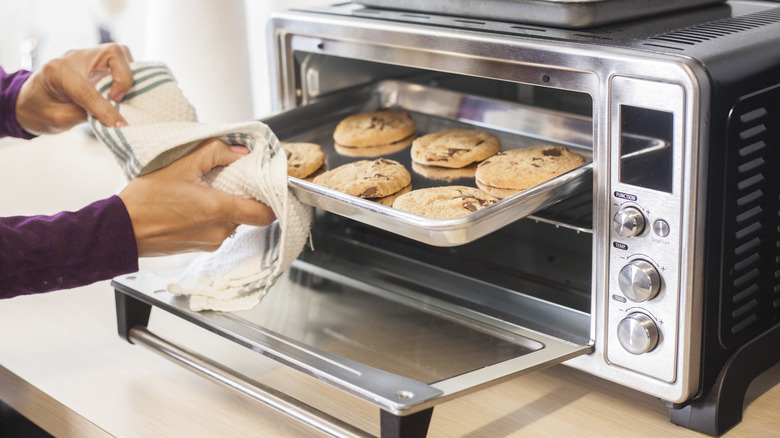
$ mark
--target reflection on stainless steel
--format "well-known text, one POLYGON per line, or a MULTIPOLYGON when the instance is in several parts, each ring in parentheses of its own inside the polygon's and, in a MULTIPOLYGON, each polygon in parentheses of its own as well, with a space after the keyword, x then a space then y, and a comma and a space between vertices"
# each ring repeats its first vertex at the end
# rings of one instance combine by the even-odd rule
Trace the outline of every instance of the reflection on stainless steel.
POLYGON ((269 295, 262 305, 250 311, 238 313, 235 317, 249 329, 263 328, 280 333, 295 340, 361 363, 425 383, 430 384, 540 349, 542 345, 507 333, 500 337, 459 321, 452 321, 404 303, 367 294, 356 288, 297 269, 290 272, 290 280, 283 293, 269 295), (304 323, 299 320, 300 315, 306 315, 304 323))
MULTIPOLYGON (((300 201, 425 243, 440 246, 460 245, 475 240, 508 224, 564 199, 582 187, 592 187, 592 122, 590 118, 490 99, 398 81, 384 81, 319 100, 312 104, 264 120, 282 140, 311 142, 321 144, 327 155, 327 168, 334 168, 355 159, 339 155, 333 148, 332 132, 338 122, 347 115, 385 107, 406 109, 416 121, 418 135, 459 127, 487 129, 500 139, 504 150, 548 144, 564 145, 585 156, 587 161, 585 165, 507 198, 496 204, 459 218, 442 220, 424 218, 294 178, 289 183, 300 201)), ((442 183, 413 172, 412 188, 417 189, 442 185, 442 183)), ((411 168, 409 149, 386 156, 411 168)), ((463 178, 449 183, 476 187, 473 178, 463 178)))
POLYGON ((621 159, 630 159, 639 158, 646 154, 651 154, 671 147, 672 146, 670 142, 655 138, 646 136, 628 134, 624 134, 624 137, 630 138, 634 143, 643 145, 632 149, 632 151, 621 155, 621 159))
POLYGON ((196 353, 166 341, 152 333, 144 327, 131 328, 129 338, 135 344, 142 345, 161 356, 219 384, 260 402, 326 435, 343 438, 367 438, 373 436, 317 409, 303 403, 269 387, 239 374, 234 371, 196 353))

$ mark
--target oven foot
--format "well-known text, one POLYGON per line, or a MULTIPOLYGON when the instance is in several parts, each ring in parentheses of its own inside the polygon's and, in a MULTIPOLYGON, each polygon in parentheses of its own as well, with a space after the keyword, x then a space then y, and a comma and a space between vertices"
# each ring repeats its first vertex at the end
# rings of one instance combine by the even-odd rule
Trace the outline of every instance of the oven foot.
POLYGON ((149 321, 152 305, 133 298, 115 289, 115 295, 117 322, 119 335, 125 340, 132 343, 129 337, 130 329, 136 326, 141 326, 146 327, 149 321))
POLYGON ((754 379, 780 361, 780 324, 776 324, 739 348, 730 356, 711 389, 688 405, 680 409, 670 409, 670 419, 672 423, 713 436, 720 436, 739 423, 742 419, 744 400, 748 387, 754 379))
POLYGON ((382 410, 380 412, 381 438, 424 438, 427 434, 428 429, 434 408, 430 408, 419 412, 405 416, 398 416, 382 410))

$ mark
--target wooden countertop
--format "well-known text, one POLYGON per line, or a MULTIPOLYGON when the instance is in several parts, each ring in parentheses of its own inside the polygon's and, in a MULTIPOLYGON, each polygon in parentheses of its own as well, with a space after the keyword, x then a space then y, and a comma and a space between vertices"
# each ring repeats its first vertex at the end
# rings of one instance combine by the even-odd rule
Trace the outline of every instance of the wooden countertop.
MULTIPOLYGON (((208 381, 139 346, 123 342, 116 333, 113 292, 107 281, 86 287, 0 301, 0 398, 54 435, 63 437, 142 436, 169 437, 308 437, 321 435, 263 406, 208 381)), ((670 424, 666 407, 655 398, 564 366, 555 366, 436 406, 428 437, 529 437, 546 436, 697 437, 702 435, 670 424)), ((117 192, 123 183, 121 172, 107 151, 78 128, 66 133, 29 141, 0 139, 0 216, 42 214, 75 209, 117 192)), ((378 409, 166 314, 153 311, 150 328, 175 342, 220 359, 225 364, 269 386, 276 387, 369 432, 378 434, 378 409)), ((726 434, 727 438, 780 436, 780 365, 754 380, 748 392, 742 423, 726 434)), ((181 262, 183 256, 142 260, 142 269, 159 269, 181 262)))

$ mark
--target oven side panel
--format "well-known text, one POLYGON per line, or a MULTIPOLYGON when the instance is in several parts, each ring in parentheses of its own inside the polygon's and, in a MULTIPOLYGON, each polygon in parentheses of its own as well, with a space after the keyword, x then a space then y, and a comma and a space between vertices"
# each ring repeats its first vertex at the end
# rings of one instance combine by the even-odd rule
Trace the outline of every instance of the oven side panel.
POLYGON ((780 320, 780 166, 780 53, 777 42, 742 51, 728 61, 715 62, 710 65, 714 88, 711 128, 708 205, 706 226, 705 301, 705 314, 701 386, 705 390, 712 385, 729 356, 739 347, 780 320))

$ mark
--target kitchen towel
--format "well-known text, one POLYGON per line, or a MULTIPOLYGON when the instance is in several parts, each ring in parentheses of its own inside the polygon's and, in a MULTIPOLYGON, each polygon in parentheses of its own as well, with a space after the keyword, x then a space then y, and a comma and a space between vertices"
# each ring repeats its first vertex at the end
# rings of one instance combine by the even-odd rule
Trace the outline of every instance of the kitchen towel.
POLYGON ((246 198, 255 198, 273 208, 277 221, 267 227, 240 226, 234 238, 228 238, 216 252, 205 254, 192 262, 169 288, 172 293, 189 296, 189 306, 194 311, 207 310, 234 311, 250 309, 259 303, 272 285, 300 254, 309 236, 312 209, 299 202, 287 186, 287 158, 279 142, 269 127, 258 121, 239 123, 199 123, 194 108, 186 98, 166 65, 159 63, 132 63, 134 84, 119 104, 112 101, 107 96, 113 81, 109 75, 95 84, 99 92, 115 106, 127 121, 129 126, 121 128, 108 127, 91 117, 89 122, 98 139, 112 151, 129 180, 162 168, 190 152, 207 138, 218 138, 229 144, 242 145, 250 149, 249 153, 230 165, 212 170, 203 177, 213 188, 246 198))

